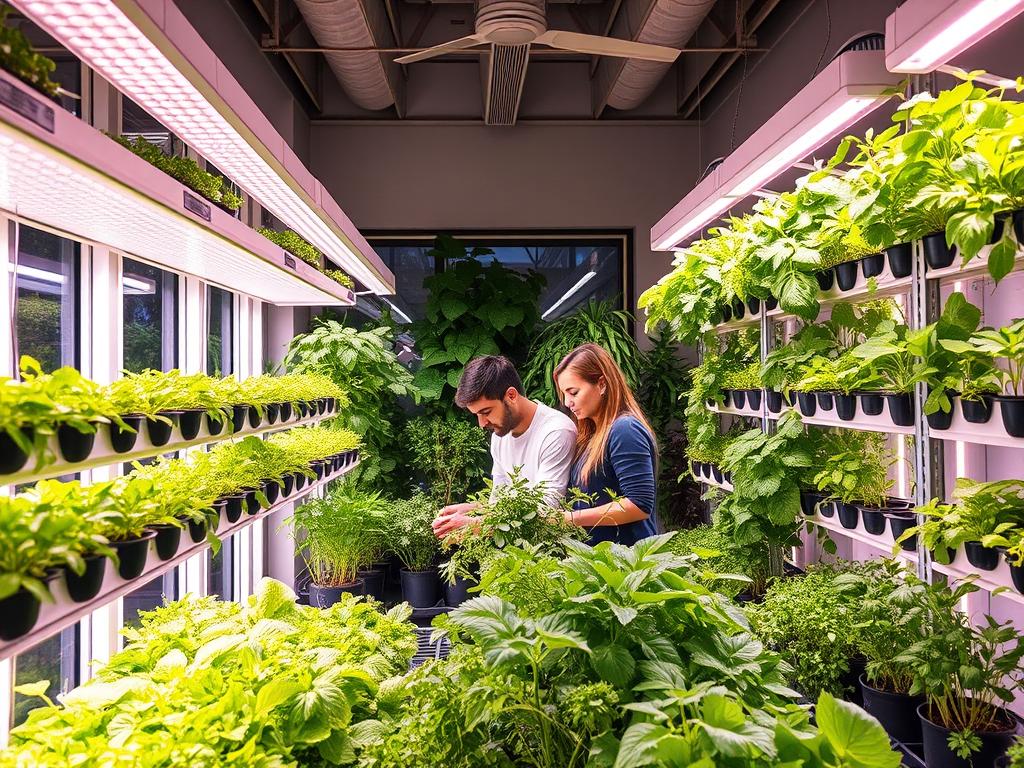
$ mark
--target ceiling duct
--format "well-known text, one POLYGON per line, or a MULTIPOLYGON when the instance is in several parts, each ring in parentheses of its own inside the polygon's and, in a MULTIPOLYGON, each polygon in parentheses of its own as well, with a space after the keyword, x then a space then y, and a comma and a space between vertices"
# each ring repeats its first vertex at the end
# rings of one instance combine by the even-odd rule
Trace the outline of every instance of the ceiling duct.
MULTIPOLYGON (((688 42, 717 0, 624 0, 614 31, 620 36, 644 43, 681 48, 688 42), (644 19, 635 32, 625 27, 630 27, 628 20, 639 16, 644 19)), ((598 95, 595 113, 599 115, 605 105, 624 110, 635 109, 649 96, 668 71, 671 64, 659 62, 629 59, 602 61, 603 72, 598 73, 598 95)))
MULTIPOLYGON (((294 0, 318 45, 325 48, 363 48, 388 47, 398 44, 392 39, 383 3, 358 0, 294 0)), ((371 51, 355 52, 329 52, 324 54, 329 66, 351 100, 361 108, 369 110, 383 110, 396 103, 398 68, 393 62, 382 60, 381 54, 371 51)))
POLYGON ((485 121, 486 125, 511 126, 515 124, 523 90, 529 55, 529 44, 521 45, 494 45, 490 54, 486 56, 485 93, 485 121))

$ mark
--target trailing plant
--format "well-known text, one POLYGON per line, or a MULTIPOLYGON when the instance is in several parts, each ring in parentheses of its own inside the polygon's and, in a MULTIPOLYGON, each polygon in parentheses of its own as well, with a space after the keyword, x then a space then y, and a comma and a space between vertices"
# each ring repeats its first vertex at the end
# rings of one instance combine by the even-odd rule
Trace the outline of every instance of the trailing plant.
POLYGON ((159 146, 150 142, 143 135, 132 138, 117 136, 114 140, 160 170, 215 204, 230 211, 236 211, 242 206, 242 197, 233 190, 231 183, 222 176, 212 174, 200 168, 196 162, 190 158, 165 154, 159 146))
POLYGON ((47 57, 36 52, 31 43, 21 30, 14 27, 10 24, 8 17, 11 9, 4 5, 0 10, 0 68, 9 72, 22 81, 51 98, 55 98, 60 92, 60 86, 51 80, 50 76, 55 70, 55 63, 47 57))
POLYGON ((443 410, 453 409, 454 393, 466 363, 475 356, 503 354, 518 366, 525 362, 540 320, 539 299, 545 280, 542 275, 532 270, 524 274, 508 268, 496 261, 484 266, 478 258, 491 254, 490 249, 476 247, 470 250, 449 235, 439 235, 427 256, 445 259, 445 272, 425 278, 424 285, 428 292, 424 319, 413 324, 412 329, 422 361, 414 382, 425 400, 443 410))
POLYGON ((722 381, 723 387, 730 390, 757 390, 761 389, 762 384, 760 376, 761 363, 754 361, 741 368, 726 371, 722 381))
POLYGON ((625 375, 631 388, 636 389, 641 383, 641 373, 645 364, 644 356, 629 330, 633 318, 631 314, 619 308, 615 301, 590 299, 588 303, 561 317, 544 325, 531 344, 522 371, 523 384, 528 395, 556 408, 560 401, 553 375, 554 369, 565 355, 583 343, 596 343, 608 351, 625 375))
POLYGON ((411 454, 413 465, 425 480, 431 497, 440 508, 466 495, 474 486, 478 487, 484 476, 484 465, 489 454, 488 449, 489 442, 487 434, 463 416, 447 415, 442 417, 422 416, 411 420, 405 428, 403 435, 406 448, 411 454))
POLYGON ((259 227, 259 233, 275 244, 319 270, 322 266, 322 253, 315 247, 291 229, 287 229, 282 232, 266 227, 259 227))
POLYGON ((385 517, 384 540, 385 548, 395 554, 407 569, 413 571, 426 571, 435 565, 439 551, 439 542, 430 525, 437 514, 437 505, 431 497, 421 493, 417 493, 407 500, 400 499, 388 502, 383 513, 385 517))

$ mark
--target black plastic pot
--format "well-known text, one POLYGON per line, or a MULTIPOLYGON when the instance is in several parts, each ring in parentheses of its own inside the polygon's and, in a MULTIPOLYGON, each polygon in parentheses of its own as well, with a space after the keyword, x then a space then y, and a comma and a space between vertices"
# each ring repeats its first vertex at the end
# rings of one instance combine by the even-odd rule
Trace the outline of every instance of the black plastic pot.
POLYGON ((837 283, 840 291, 848 291, 854 288, 857 279, 858 271, 858 261, 853 261, 836 265, 835 270, 837 283))
POLYGON ((271 505, 275 503, 279 497, 281 489, 281 486, 275 481, 265 481, 261 483, 261 489, 271 505))
POLYGON ((248 408, 248 421, 251 429, 257 429, 262 423, 264 416, 260 414, 259 409, 256 405, 250 405, 248 408))
POLYGON ((885 255, 881 253, 869 255, 861 258, 860 262, 862 274, 865 278, 869 278, 877 276, 881 274, 885 265, 885 255))
POLYGON ((912 273, 913 256, 911 243, 904 243, 890 246, 886 251, 887 258, 891 272, 894 278, 902 278, 909 277, 912 273))
POLYGON ((41 603, 32 593, 22 588, 13 594, 0 600, 0 616, 3 616, 3 620, 0 624, 0 640, 6 641, 13 640, 26 634, 33 629, 38 619, 41 603))
POLYGON ((970 399, 960 398, 961 411, 965 420, 970 423, 977 424, 985 424, 990 420, 993 409, 993 399, 991 395, 982 395, 977 399, 970 399))
POLYGON ((314 472, 316 476, 317 480, 319 480, 323 478, 325 470, 325 466, 323 460, 318 460, 316 461, 310 462, 310 467, 314 472))
POLYGON ((65 577, 65 581, 69 595, 74 602, 79 603, 89 601, 98 595, 102 587, 106 569, 107 558, 103 555, 93 554, 84 557, 85 569, 80 576, 66 566, 62 568, 65 577))
POLYGON ((726 305, 722 307, 721 306, 720 311, 723 323, 729 322, 732 318, 732 311, 730 306, 726 305))
POLYGON ((346 593, 360 596, 365 594, 365 586, 362 579, 358 579, 353 583, 341 586, 319 586, 313 583, 308 584, 309 606, 321 608, 328 608, 341 601, 342 595, 346 593))
POLYGON ((1024 595, 1024 566, 1014 565, 1010 556, 1004 555, 1005 558, 1010 570, 1011 580, 1016 590, 1024 595))
MULTIPOLYGON (((5 431, 0 431, 0 474, 12 474, 22 469, 28 460, 28 453, 24 452, 5 431)), ((31 443, 34 439, 34 428, 29 426, 19 428, 25 438, 31 443)))
POLYGON ((750 389, 744 391, 748 407, 753 410, 757 410, 761 409, 762 393, 761 389, 750 389))
POLYGON ((946 233, 942 231, 924 237, 923 242, 925 261, 929 269, 936 270, 948 267, 954 262, 956 255, 956 249, 949 247, 946 243, 946 233))
POLYGON ((249 415, 249 405, 232 405, 232 428, 233 432, 238 432, 244 428, 249 415))
POLYGON ((164 421, 147 417, 146 420, 147 432, 150 443, 154 446, 159 447, 167 444, 170 440, 173 431, 178 419, 178 412, 174 411, 162 411, 158 414, 169 419, 169 423, 164 421))
POLYGON ((364 590, 363 594, 372 597, 381 602, 385 601, 385 570, 377 568, 371 568, 367 569, 360 569, 357 573, 358 578, 364 582, 364 590))
POLYGON ((767 409, 773 413, 780 413, 783 406, 783 397, 782 393, 773 389, 766 389, 765 393, 767 409))
POLYGON ((207 412, 206 421, 208 433, 212 436, 220 435, 224 431, 226 417, 223 411, 219 411, 220 417, 219 419, 207 412))
POLYGON ((981 570, 988 571, 992 571, 998 566, 999 556, 998 550, 991 548, 984 547, 979 541, 969 541, 964 544, 966 556, 971 565, 981 570))
POLYGON ((179 427, 183 439, 187 441, 195 439, 199 433, 202 425, 204 411, 200 409, 186 409, 181 411, 179 418, 179 427))
POLYGON ((136 444, 143 420, 143 416, 136 414, 130 414, 128 415, 122 415, 121 419, 135 431, 124 430, 117 424, 112 422, 109 426, 109 434, 111 445, 116 453, 126 453, 132 450, 136 444))
POLYGON ((309 414, 309 404, 305 401, 300 401, 295 404, 297 412, 299 418, 302 419, 306 418, 309 414))
POLYGON ((908 393, 901 394, 886 394, 885 398, 888 404, 889 412, 894 425, 901 426, 913 426, 914 423, 915 411, 912 395, 908 393))
POLYGON ((118 573, 122 579, 131 580, 138 578, 144 570, 147 561, 149 544, 157 535, 155 531, 146 531, 140 538, 113 541, 109 543, 116 552, 119 560, 118 573))
POLYGON ((177 552, 180 544, 182 528, 180 527, 168 524, 153 525, 152 528, 156 532, 155 542, 156 550, 159 558, 164 561, 171 559, 177 552))
POLYGON ((308 478, 302 471, 294 473, 295 484, 295 488, 296 492, 297 492, 303 489, 307 483, 308 478))
POLYGON ((881 509, 858 505, 864 529, 869 534, 877 536, 883 535, 886 527, 886 517, 881 509))
POLYGON ((1001 238, 1007 222, 1011 215, 1008 211, 1007 213, 996 214, 994 217, 994 223, 993 230, 989 238, 988 243, 990 245, 996 244, 1001 238))
POLYGON ((746 400, 746 395, 744 390, 731 390, 733 404, 737 409, 741 409, 745 408, 746 400))
POLYGON ((815 272, 815 276, 821 291, 828 291, 832 289, 835 281, 835 274, 834 269, 830 268, 815 272))
POLYGON ((242 493, 228 495, 225 498, 225 513, 228 523, 236 523, 240 518, 245 507, 246 494, 242 493))
POLYGON ((856 415, 857 407, 857 396, 853 394, 848 394, 836 393, 834 397, 836 412, 840 419, 846 421, 852 421, 856 415))
POLYGON ((823 498, 823 494, 817 491, 805 490, 800 490, 800 500, 801 512, 806 516, 813 516, 815 513, 815 507, 823 498))
POLYGON ((922 703, 917 708, 922 730, 924 761, 928 768, 975 768, 983 766, 993 766, 996 760, 1003 756, 1013 741, 1016 728, 1016 723, 1012 717, 1004 712, 1000 712, 1005 722, 1005 730, 994 732, 979 732, 975 734, 981 740, 981 748, 967 759, 961 758, 950 749, 948 742, 951 730, 932 721, 929 716, 927 703, 922 703))
POLYGON ((1013 437, 1024 437, 1024 397, 1013 395, 997 395, 993 398, 999 403, 1002 422, 1007 434, 1013 437))
POLYGON ((292 418, 293 412, 293 407, 291 402, 284 402, 280 404, 280 418, 282 422, 288 421, 292 418))
POLYGON ((274 425, 279 420, 280 412, 280 405, 277 403, 268 403, 265 407, 265 416, 268 424, 274 425))
POLYGON ((325 415, 327 408, 327 402, 326 398, 318 398, 316 402, 317 404, 317 411, 319 415, 325 415))
POLYGON ((829 499, 824 499, 818 507, 818 512, 822 517, 831 518, 835 516, 839 502, 829 499))
POLYGON ((712 475, 714 479, 717 483, 722 483, 724 478, 723 472, 719 467, 715 465, 711 465, 711 469, 712 475))
POLYGON ((244 506, 245 510, 248 515, 254 515, 258 513, 261 507, 259 499, 257 497, 255 489, 245 489, 244 502, 244 506))
POLYGON ((96 431, 89 433, 81 432, 71 425, 62 424, 58 427, 57 435, 60 452, 66 462, 73 463, 84 461, 91 453, 95 444, 96 431))
POLYGON ((476 580, 459 577, 452 583, 445 582, 444 586, 445 592, 445 604, 450 607, 457 607, 469 598, 469 589, 478 583, 476 580))
POLYGON ((850 529, 854 529, 857 527, 859 518, 859 510, 857 506, 851 503, 837 501, 836 505, 838 509, 838 518, 843 528, 850 529))
POLYGON ((953 416, 952 406, 949 412, 944 412, 940 410, 925 416, 930 429, 937 430, 946 430, 950 428, 953 416))
POLYGON ((733 317, 738 320, 744 318, 746 311, 745 304, 737 297, 732 300, 731 306, 733 317))
POLYGON ((798 409, 803 416, 812 417, 816 414, 816 399, 813 392, 797 392, 797 399, 798 409))
POLYGON ((1012 214, 1012 222, 1018 244, 1024 243, 1024 209, 1019 209, 1012 214))
POLYGON ((830 411, 833 409, 834 405, 833 393, 829 392, 816 392, 816 398, 817 406, 824 411, 830 411))
POLYGON ((763 304, 765 311, 772 311, 778 307, 778 300, 775 296, 771 296, 763 301, 763 304))
MULTIPOLYGON (((950 547, 944 547, 947 562, 951 564, 955 561, 957 554, 957 549, 950 547)), ((930 554, 933 561, 940 562, 936 556, 937 552, 935 549, 931 549, 930 554)))
POLYGON ((860 675, 859 682, 862 692, 863 708, 877 719, 891 738, 906 744, 917 744, 921 742, 921 723, 916 712, 918 706, 924 703, 924 697, 920 695, 914 696, 886 691, 875 688, 868 683, 865 675, 860 675))
POLYGON ((865 415, 876 416, 882 413, 884 406, 884 400, 881 394, 865 392, 858 394, 861 409, 865 415))
POLYGON ((411 571, 403 568, 400 573, 403 600, 407 602, 414 608, 427 608, 435 606, 440 598, 438 575, 436 569, 431 569, 424 571, 411 571))
POLYGON ((867 662, 865 657, 858 655, 848 660, 848 670, 839 676, 845 692, 843 696, 845 700, 862 707, 863 703, 861 688, 859 684, 859 679, 865 672, 867 662))
POLYGON ((295 479, 295 475, 290 473, 285 475, 281 479, 282 484, 281 493, 282 497, 287 497, 291 495, 294 489, 295 479))
POLYGON ((756 315, 760 311, 761 307, 761 301, 756 297, 751 296, 746 300, 746 305, 751 315, 756 315))
MULTIPOLYGON (((200 543, 206 538, 207 524, 206 520, 204 519, 196 521, 189 519, 187 523, 190 538, 193 543, 200 543)), ((214 506, 218 506, 216 503, 214 506)))
MULTIPOLYGON (((910 528, 914 527, 917 523, 916 516, 911 513, 890 512, 885 515, 889 521, 890 530, 894 538, 897 539, 910 528)), ((916 534, 899 544, 904 551, 916 551, 917 545, 916 534)))

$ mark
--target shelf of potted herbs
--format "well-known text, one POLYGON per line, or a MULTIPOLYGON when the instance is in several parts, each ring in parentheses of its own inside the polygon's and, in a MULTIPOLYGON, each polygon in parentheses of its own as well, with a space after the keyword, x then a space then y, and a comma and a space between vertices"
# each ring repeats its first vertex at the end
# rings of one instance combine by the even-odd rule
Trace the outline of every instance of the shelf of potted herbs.
POLYGON ((315 374, 262 375, 239 381, 231 377, 218 379, 201 374, 149 371, 126 375, 108 386, 97 385, 69 366, 44 374, 36 361, 27 357, 22 360, 21 379, 0 379, 0 484, 19 484, 178 451, 190 447, 309 424, 329 418, 345 403, 345 394, 328 378, 315 374))
POLYGON ((15 495, 0 498, 0 614, 5 618, 0 629, 0 659, 15 654, 108 602, 134 589, 141 580, 149 580, 286 504, 352 469, 358 462, 358 437, 348 431, 325 427, 301 427, 262 439, 252 436, 182 458, 166 458, 145 466, 136 464, 133 472, 113 480, 89 484, 44 480, 15 495))

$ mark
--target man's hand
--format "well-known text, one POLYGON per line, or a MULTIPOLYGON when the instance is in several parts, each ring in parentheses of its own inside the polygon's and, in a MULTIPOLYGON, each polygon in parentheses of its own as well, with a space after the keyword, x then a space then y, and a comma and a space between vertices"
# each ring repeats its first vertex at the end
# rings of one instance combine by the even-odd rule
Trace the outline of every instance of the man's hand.
POLYGON ((469 514, 476 506, 472 503, 460 503, 446 506, 440 512, 437 518, 433 521, 432 526, 433 531, 438 538, 443 538, 453 531, 475 522, 478 518, 469 514))

